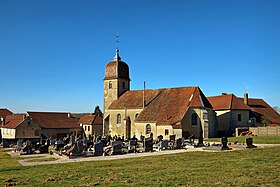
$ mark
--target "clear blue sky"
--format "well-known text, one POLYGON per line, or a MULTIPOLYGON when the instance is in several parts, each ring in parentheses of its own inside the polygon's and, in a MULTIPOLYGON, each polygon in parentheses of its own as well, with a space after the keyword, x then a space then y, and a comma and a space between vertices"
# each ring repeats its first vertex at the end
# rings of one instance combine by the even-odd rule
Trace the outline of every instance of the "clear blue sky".
POLYGON ((68 0, 49 0, 45 1, 31 0, 0 0, 0 108, 8 108, 14 112, 43 111, 93 112, 95 106, 100 105, 103 109, 103 82, 105 65, 114 58, 116 45, 115 38, 116 32, 120 34, 119 42, 120 56, 130 67, 131 89, 142 89, 144 79, 148 89, 189 86, 199 86, 207 96, 219 95, 223 92, 232 93, 241 97, 248 85, 249 97, 264 98, 271 106, 280 106, 280 83, 279 79, 280 61, 280 1, 254 0, 212 0, 146 0, 142 1, 120 0, 109 0, 105 1, 91 0, 76 1, 68 0))

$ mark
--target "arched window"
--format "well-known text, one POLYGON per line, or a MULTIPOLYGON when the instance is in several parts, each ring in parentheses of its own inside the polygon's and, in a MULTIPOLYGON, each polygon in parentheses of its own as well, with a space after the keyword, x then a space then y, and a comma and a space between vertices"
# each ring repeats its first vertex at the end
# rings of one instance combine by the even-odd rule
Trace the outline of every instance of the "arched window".
POLYGON ((151 126, 152 125, 148 124, 146 126, 146 134, 150 134, 151 132, 151 126))
POLYGON ((109 85, 109 89, 112 89, 112 82, 110 80, 109 85))
POLYGON ((195 126, 196 124, 197 126, 197 122, 198 120, 197 119, 198 117, 196 113, 193 113, 191 116, 191 125, 195 126))
POLYGON ((135 120, 138 118, 139 114, 137 112, 135 115, 135 120))
POLYGON ((125 82, 122 82, 122 88, 125 89, 125 82))
POLYGON ((117 114, 117 124, 121 124, 121 114, 117 114))

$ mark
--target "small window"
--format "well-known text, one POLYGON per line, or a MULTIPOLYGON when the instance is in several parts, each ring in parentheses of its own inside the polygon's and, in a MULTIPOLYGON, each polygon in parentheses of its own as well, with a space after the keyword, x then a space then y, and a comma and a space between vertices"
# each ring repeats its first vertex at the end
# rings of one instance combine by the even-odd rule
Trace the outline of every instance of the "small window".
POLYGON ((238 114, 238 121, 241 121, 241 114, 238 114))
POLYGON ((146 134, 150 134, 151 132, 151 126, 152 125, 148 124, 146 126, 146 134))
POLYGON ((121 124, 121 114, 117 114, 117 124, 121 124))
POLYGON ((122 88, 125 89, 125 82, 122 82, 122 88))
POLYGON ((197 124, 197 117, 198 117, 196 113, 193 113, 191 116, 191 125, 196 126, 197 124))
POLYGON ((169 134, 169 129, 165 129, 165 136, 168 136, 169 134))
POLYGON ((135 115, 135 119, 137 119, 139 115, 137 112, 135 115))
POLYGON ((110 80, 109 85, 109 89, 112 89, 112 82, 110 80))
POLYGON ((90 126, 88 126, 88 131, 90 131, 90 126))

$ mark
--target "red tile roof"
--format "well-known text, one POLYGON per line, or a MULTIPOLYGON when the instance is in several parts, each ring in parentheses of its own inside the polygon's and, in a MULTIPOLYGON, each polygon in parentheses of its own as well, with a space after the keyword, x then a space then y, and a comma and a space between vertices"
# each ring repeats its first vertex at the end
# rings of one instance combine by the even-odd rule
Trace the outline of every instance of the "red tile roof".
POLYGON ((31 116, 33 120, 39 124, 42 128, 50 129, 55 128, 55 129, 59 128, 63 129, 72 128, 80 128, 79 124, 78 123, 78 119, 71 117, 72 116, 68 113, 49 112, 27 112, 29 116, 31 116), (69 115, 71 116, 68 116, 69 115))
POLYGON ((250 109, 244 102, 240 100, 233 94, 222 94, 224 95, 208 97, 207 98, 213 107, 213 110, 250 110, 250 109))
POLYGON ((5 119, 5 123, 3 127, 5 128, 14 129, 22 122, 26 119, 26 115, 7 115, 5 119))
POLYGON ((102 125, 103 123, 103 118, 99 116, 92 114, 90 115, 86 115, 82 116, 79 120, 79 124, 95 125, 102 125))
MULTIPOLYGON (((249 98, 248 101, 248 105, 252 111, 257 113, 265 117, 273 123, 280 123, 280 114, 273 109, 270 105, 266 103, 263 99, 249 98)), ((239 100, 243 100, 243 98, 239 98, 239 100)))
MULTIPOLYGON (((183 87, 181 88, 173 88, 163 89, 149 90, 145 90, 145 99, 146 103, 145 107, 139 115, 137 119, 138 122, 155 122, 160 125, 173 124, 181 120, 183 116, 186 112, 189 107, 206 107, 213 108, 202 92, 199 87, 183 87)), ((109 109, 134 109, 136 108, 141 109, 143 106, 143 90, 139 90, 135 91, 128 91, 123 94, 119 99, 115 101, 110 105, 109 109)))
POLYGON ((0 109, 0 118, 4 118, 8 115, 13 115, 13 114, 10 110, 6 109, 0 109))

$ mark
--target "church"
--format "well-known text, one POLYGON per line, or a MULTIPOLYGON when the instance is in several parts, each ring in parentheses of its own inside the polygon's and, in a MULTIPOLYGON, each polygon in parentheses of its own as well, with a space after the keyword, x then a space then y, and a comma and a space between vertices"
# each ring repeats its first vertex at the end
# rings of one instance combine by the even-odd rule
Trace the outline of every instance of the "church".
POLYGON ((215 114, 212 109, 213 107, 198 86, 189 87, 169 88, 146 90, 130 90, 130 83, 129 66, 120 58, 118 49, 117 48, 114 60, 106 64, 104 82, 104 110, 103 133, 104 135, 108 135, 122 137, 126 139, 132 138, 134 136, 139 139, 141 135, 147 137, 152 133, 154 138, 155 137, 162 135, 164 139, 169 139, 169 135, 175 135, 176 139, 184 137, 185 138, 193 135, 197 138, 202 136, 205 138, 214 137, 216 136, 217 128, 215 114))

